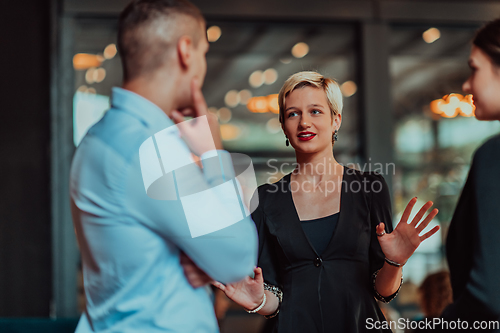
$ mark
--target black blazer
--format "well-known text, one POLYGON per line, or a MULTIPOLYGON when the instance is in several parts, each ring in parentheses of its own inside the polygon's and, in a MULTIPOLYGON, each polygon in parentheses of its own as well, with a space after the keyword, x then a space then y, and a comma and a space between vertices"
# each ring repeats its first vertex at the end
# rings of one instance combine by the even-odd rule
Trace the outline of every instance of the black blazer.
POLYGON ((387 232, 392 231, 391 203, 388 188, 382 176, 374 173, 364 173, 345 167, 341 194, 341 206, 338 224, 329 244, 321 256, 315 250, 303 230, 292 199, 289 174, 276 183, 263 185, 258 188, 259 206, 252 216, 259 233, 259 265, 262 269, 265 282, 280 287, 284 293, 279 315, 270 322, 272 332, 339 332, 346 333, 391 331, 372 327, 379 327, 385 319, 374 298, 374 291, 372 283, 372 274, 384 265, 384 256, 376 235, 375 228, 379 222, 385 222, 387 232))
POLYGON ((489 140, 476 151, 468 177, 449 228, 446 247, 447 257, 450 270, 453 293, 454 303, 447 307, 443 313, 442 318, 449 321, 459 319, 469 321, 468 326, 472 329, 473 322, 487 320, 500 321, 500 135, 489 140))

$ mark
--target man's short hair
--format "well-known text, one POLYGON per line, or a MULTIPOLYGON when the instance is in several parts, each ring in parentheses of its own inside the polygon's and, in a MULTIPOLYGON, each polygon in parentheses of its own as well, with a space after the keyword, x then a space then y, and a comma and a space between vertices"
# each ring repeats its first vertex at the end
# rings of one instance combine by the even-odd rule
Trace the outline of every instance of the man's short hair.
POLYGON ((130 80, 141 75, 148 74, 164 65, 170 49, 175 49, 178 39, 184 35, 191 35, 196 46, 200 38, 200 26, 195 23, 205 22, 200 10, 187 0, 132 0, 121 13, 119 19, 118 37, 117 46, 122 61, 124 81, 130 80))

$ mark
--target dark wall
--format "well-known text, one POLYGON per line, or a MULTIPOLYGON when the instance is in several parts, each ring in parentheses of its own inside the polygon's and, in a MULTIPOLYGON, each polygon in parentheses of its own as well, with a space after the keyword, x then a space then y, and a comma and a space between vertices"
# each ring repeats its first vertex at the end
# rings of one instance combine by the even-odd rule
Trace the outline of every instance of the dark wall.
POLYGON ((51 237, 50 208, 50 60, 50 0, 15 0, 2 2, 0 9, 0 190, 0 316, 48 316, 52 291, 51 284, 51 237))

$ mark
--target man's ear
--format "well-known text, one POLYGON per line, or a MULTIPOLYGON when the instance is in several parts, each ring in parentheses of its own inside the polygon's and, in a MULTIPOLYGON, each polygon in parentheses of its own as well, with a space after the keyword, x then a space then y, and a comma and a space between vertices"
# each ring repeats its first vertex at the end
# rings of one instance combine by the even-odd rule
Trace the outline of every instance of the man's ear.
POLYGON ((192 39, 188 36, 183 36, 179 38, 177 45, 177 52, 179 60, 180 65, 182 69, 187 69, 190 67, 192 60, 192 39))

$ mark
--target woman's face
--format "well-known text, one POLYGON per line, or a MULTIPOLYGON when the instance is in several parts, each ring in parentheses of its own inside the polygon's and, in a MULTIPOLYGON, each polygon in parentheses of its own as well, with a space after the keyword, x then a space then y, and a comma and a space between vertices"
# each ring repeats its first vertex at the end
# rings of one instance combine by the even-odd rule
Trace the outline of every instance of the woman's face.
POLYGON ((500 68, 494 65, 490 57, 477 46, 473 46, 469 59, 469 65, 472 71, 471 75, 463 85, 464 92, 472 94, 476 108, 475 115, 478 120, 500 120, 500 68))
POLYGON ((332 119, 331 112, 329 108, 326 93, 321 89, 307 86, 293 91, 286 97, 285 102, 284 123, 282 127, 291 144, 297 152, 306 153, 313 153, 332 148, 332 136, 334 131, 340 127, 341 119, 341 115, 337 115, 332 119))

